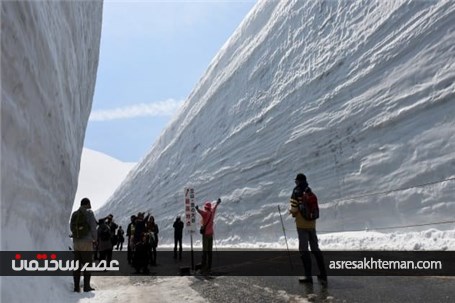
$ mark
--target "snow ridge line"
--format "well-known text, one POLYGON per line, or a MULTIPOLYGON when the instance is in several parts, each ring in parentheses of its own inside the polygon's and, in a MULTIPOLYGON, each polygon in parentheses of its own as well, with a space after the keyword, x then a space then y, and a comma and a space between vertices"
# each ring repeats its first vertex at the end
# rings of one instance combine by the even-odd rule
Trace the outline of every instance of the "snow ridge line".
POLYGON ((323 204, 324 205, 330 206, 330 207, 338 204, 341 202, 353 200, 361 198, 379 195, 384 194, 388 194, 394 192, 407 190, 415 188, 423 187, 436 184, 443 183, 449 181, 454 181, 455 177, 451 177, 442 180, 434 181, 411 186, 407 187, 398 188, 386 191, 369 193, 361 195, 349 197, 347 198, 339 198, 335 199, 323 204))
POLYGON ((455 223, 455 219, 450 221, 444 221, 427 223, 419 224, 408 225, 398 226, 383 227, 373 228, 364 229, 350 230, 334 231, 318 230, 318 233, 338 233, 347 232, 368 231, 378 230, 397 229, 413 227, 416 227, 433 225, 450 224, 455 223))

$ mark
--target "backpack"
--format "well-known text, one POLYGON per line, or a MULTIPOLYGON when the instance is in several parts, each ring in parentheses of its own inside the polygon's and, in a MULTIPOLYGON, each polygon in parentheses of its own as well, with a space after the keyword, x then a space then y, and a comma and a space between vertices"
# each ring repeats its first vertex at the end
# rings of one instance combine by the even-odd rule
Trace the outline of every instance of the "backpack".
POLYGON ((80 239, 85 237, 85 236, 89 234, 90 230, 90 226, 87 220, 85 213, 81 210, 78 210, 73 213, 71 220, 71 227, 72 237, 76 239, 80 239))
POLYGON ((147 233, 146 233, 148 241, 148 243, 153 247, 157 247, 155 246, 156 242, 155 234, 153 232, 149 232, 147 233))
POLYGON ((308 189, 304 191, 302 200, 299 204, 299 209, 302 216, 307 220, 315 220, 319 218, 319 212, 318 201, 317 197, 312 191, 308 189))
POLYGON ((111 233, 109 227, 105 226, 100 227, 101 229, 100 235, 100 239, 103 241, 107 241, 111 240, 111 233))

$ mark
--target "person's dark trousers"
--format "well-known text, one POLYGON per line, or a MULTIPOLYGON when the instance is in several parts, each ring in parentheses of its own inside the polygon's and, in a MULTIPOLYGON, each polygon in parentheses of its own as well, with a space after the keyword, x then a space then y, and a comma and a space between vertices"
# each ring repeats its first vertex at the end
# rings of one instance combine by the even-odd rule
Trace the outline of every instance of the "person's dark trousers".
MULTIPOLYGON (((92 243, 87 241, 81 242, 74 242, 74 260, 79 261, 79 269, 73 272, 74 289, 75 293, 80 291, 80 286, 81 268, 87 263, 93 263, 93 258, 92 243)), ((84 271, 84 291, 93 290, 90 286, 91 273, 88 271, 84 271)))
POLYGON ((117 242, 116 250, 122 250, 124 241, 121 239, 117 242))
POLYGON ((318 245, 318 241, 315 229, 305 229, 297 228, 299 240, 299 250, 303 264, 306 278, 311 279, 312 275, 312 270, 311 257, 310 253, 308 249, 310 247, 311 251, 315 257, 319 270, 320 274, 319 276, 323 278, 327 277, 323 256, 320 250, 318 245))
POLYGON ((118 237, 115 235, 111 237, 111 241, 112 245, 113 248, 116 247, 117 243, 118 245, 118 237))
POLYGON ((203 235, 203 252, 202 257, 201 270, 204 272, 210 272, 212 263, 212 259, 213 241, 213 235, 207 236, 208 235, 203 235))
POLYGON ((104 250, 99 252, 99 260, 106 260, 108 264, 110 263, 112 259, 112 255, 113 253, 112 249, 107 249, 109 250, 104 250))
POLYGON ((148 246, 142 242, 140 242, 135 244, 135 248, 134 250, 132 264, 135 269, 136 269, 136 273, 141 273, 141 272, 145 274, 149 273, 148 264, 148 263, 150 259, 149 247, 148 246))
POLYGON ((149 254, 150 260, 150 264, 154 266, 157 265, 157 247, 153 245, 150 248, 150 256, 149 254))
POLYGON ((127 254, 128 263, 131 264, 133 260, 133 247, 131 243, 132 240, 128 239, 127 254))
POLYGON ((175 237, 174 240, 174 259, 178 258, 177 257, 177 246, 179 246, 179 258, 181 261, 182 257, 182 250, 183 252, 182 243, 182 238, 175 237))

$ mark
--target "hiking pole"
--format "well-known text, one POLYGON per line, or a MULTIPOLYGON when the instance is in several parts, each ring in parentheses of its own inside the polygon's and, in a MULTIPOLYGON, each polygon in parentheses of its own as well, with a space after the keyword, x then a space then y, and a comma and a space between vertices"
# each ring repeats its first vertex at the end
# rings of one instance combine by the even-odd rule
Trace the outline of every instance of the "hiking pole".
POLYGON ((193 243, 193 232, 195 231, 191 230, 190 229, 190 233, 191 247, 191 270, 193 271, 195 270, 194 265, 194 260, 193 243))
POLYGON ((216 263, 217 264, 219 264, 219 254, 217 249, 216 240, 215 242, 215 238, 213 235, 213 243, 215 247, 216 263))
POLYGON ((288 254, 291 267, 291 271, 293 269, 293 265, 292 261, 291 256, 288 245, 287 238, 283 221, 281 213, 280 207, 278 204, 278 209, 280 216, 281 223, 282 225, 282 229, 284 234, 285 240, 286 245, 288 254))

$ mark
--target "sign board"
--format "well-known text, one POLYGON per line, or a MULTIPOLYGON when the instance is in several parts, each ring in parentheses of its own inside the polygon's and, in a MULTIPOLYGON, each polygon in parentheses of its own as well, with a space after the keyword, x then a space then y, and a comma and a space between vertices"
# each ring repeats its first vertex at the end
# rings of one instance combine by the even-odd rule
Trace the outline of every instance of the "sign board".
POLYGON ((194 188, 189 187, 184 189, 185 197, 185 205, 184 203, 185 211, 185 224, 186 230, 194 232, 196 229, 196 218, 195 199, 194 188))

